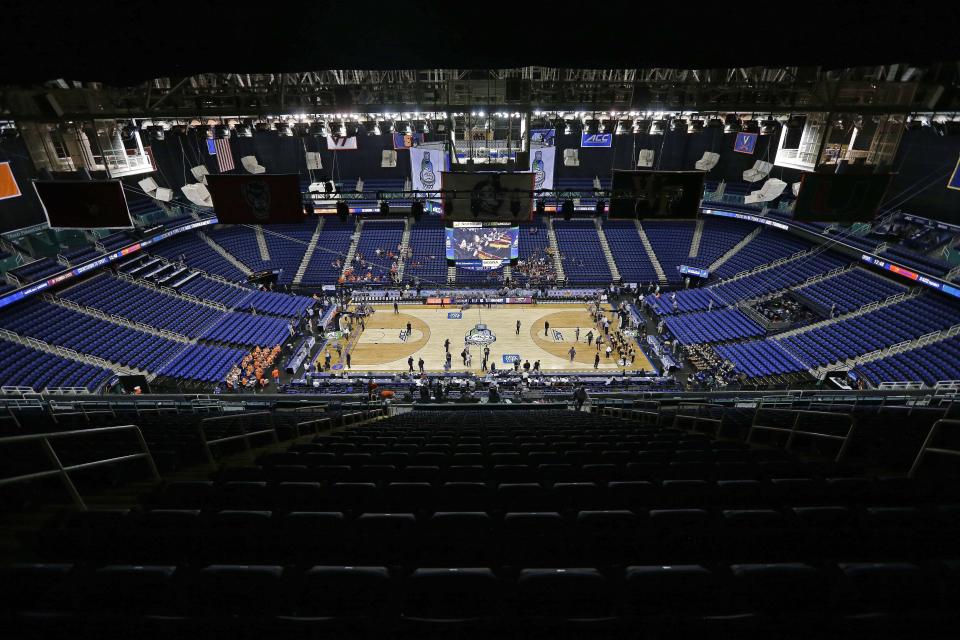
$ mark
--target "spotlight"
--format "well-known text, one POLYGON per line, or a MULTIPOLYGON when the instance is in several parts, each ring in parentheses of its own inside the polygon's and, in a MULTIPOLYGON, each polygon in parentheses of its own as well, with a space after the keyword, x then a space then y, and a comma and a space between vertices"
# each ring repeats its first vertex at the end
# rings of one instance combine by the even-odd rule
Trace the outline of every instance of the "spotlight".
POLYGON ((599 133, 599 129, 600 121, 594 118, 586 120, 584 124, 585 132, 589 134, 595 134, 599 133))
POLYGON ((237 124, 234 129, 234 134, 238 137, 252 137, 252 132, 249 126, 244 124, 237 124))
POLYGON ((634 126, 634 131, 639 134, 647 134, 650 132, 651 124, 651 120, 647 119, 638 119, 634 126))
POLYGON ((572 199, 565 199, 561 205, 561 213, 563 214, 564 220, 569 221, 572 217, 574 210, 574 204, 572 199))
POLYGON ((770 119, 768 119, 761 122, 759 131, 760 135, 769 135, 775 133, 777 128, 777 121, 770 119))
POLYGON ((324 136, 326 132, 324 122, 316 121, 311 124, 309 128, 309 135, 317 137, 324 136))
POLYGON ((743 131, 750 133, 760 133, 760 126, 758 121, 754 119, 748 119, 743 122, 743 131))
POLYGON ((652 135, 662 135, 665 133, 667 126, 666 120, 656 120, 651 124, 649 133, 652 135))
POLYGON ((275 127, 279 136, 288 137, 292 137, 293 133, 290 127, 287 123, 277 122, 275 125, 275 127))
POLYGON ((345 125, 345 135, 348 137, 355 137, 358 132, 358 124, 355 122, 347 122, 345 125))
POLYGON ((230 138, 230 130, 229 126, 225 125, 216 125, 214 128, 214 134, 216 138, 230 138))
POLYGON ((329 135, 339 137, 343 136, 343 131, 344 127, 342 122, 333 122, 328 125, 329 135))
POLYGON ((633 130, 632 123, 629 119, 620 119, 617 124, 615 133, 618 135, 622 135, 632 133, 633 130))
POLYGON ((670 126, 671 131, 685 133, 688 131, 688 124, 685 119, 679 118, 671 121, 670 126))
POLYGON ((724 133, 737 133, 741 131, 742 127, 740 121, 736 119, 731 120, 729 118, 724 128, 724 133))
POLYGON ((703 131, 704 127, 704 121, 699 119, 694 119, 690 121, 689 133, 699 133, 703 131))
POLYGON ((715 129, 722 128, 724 125, 723 121, 718 118, 711 118, 707 121, 706 126, 708 128, 715 129))

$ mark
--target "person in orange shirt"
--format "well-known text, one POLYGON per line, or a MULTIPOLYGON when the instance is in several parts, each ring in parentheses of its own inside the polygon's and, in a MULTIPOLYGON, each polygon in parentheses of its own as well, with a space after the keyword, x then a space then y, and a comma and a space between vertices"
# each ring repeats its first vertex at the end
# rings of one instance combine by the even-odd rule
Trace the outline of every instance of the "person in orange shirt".
POLYGON ((280 373, 278 369, 274 368, 272 372, 272 376, 274 380, 275 386, 276 384, 279 388, 280 382, 280 373))

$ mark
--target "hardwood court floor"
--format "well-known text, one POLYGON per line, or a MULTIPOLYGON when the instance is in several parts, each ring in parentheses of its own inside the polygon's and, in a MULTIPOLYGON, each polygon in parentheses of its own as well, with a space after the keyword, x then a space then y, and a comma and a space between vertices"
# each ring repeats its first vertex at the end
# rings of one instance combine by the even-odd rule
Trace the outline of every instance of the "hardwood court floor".
MULTIPOLYGON (((374 305, 376 312, 365 320, 366 328, 352 342, 352 370, 404 371, 408 369, 407 358, 412 356, 415 362, 422 357, 428 371, 442 371, 445 356, 444 341, 449 338, 452 357, 451 371, 481 371, 482 348, 471 346, 472 367, 465 367, 459 356, 464 347, 464 335, 478 323, 483 322, 496 335, 496 341, 490 345, 491 361, 500 369, 513 367, 503 361, 503 356, 519 355, 522 361, 540 359, 542 371, 592 371, 596 348, 586 345, 586 333, 592 328, 595 336, 599 332, 592 324, 587 307, 583 304, 558 305, 506 305, 480 309, 475 307, 462 311, 462 318, 456 319, 459 307, 401 306, 399 314, 394 314, 391 305, 374 305), (412 337, 406 341, 400 340, 400 333, 408 322, 412 325, 412 337), (544 337, 544 321, 550 322, 550 333, 544 337), (569 356, 570 347, 575 346, 576 354, 572 363, 569 356), (574 340, 576 327, 581 329, 579 343, 574 340), (516 333, 516 320, 521 322, 520 334, 516 333)), ((627 370, 654 370, 646 358, 638 351, 635 363, 627 370)), ((621 370, 613 358, 609 360, 601 355, 600 370, 611 371, 621 370)), ((338 362, 334 351, 333 362, 338 362)))

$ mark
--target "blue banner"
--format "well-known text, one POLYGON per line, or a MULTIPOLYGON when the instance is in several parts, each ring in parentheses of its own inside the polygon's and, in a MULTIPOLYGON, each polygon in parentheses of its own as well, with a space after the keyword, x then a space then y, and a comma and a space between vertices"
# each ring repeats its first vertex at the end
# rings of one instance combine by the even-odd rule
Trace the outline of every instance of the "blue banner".
POLYGON ((543 146, 555 146, 555 140, 556 130, 552 128, 548 129, 531 129, 530 134, 530 140, 532 145, 539 144, 543 146))
POLYGON ((520 354, 502 354, 502 360, 503 364, 507 364, 512 365, 516 360, 520 359, 520 354))
POLYGON ((612 147, 613 133, 605 133, 589 134, 584 131, 581 135, 581 147, 598 147, 607 148, 612 147))
POLYGON ((740 153, 749 154, 753 154, 754 152, 758 136, 758 133, 744 133, 742 132, 737 134, 736 140, 734 146, 734 151, 740 153))
POLYGON ((709 278, 709 271, 705 269, 698 268, 685 265, 679 265, 678 269, 681 274, 685 274, 692 275, 702 278, 709 278))
POLYGON ((447 315, 448 319, 453 319, 457 320, 462 319, 462 312, 448 312, 447 315))
POLYGON ((949 189, 960 190, 960 160, 959 158, 957 164, 955 167, 947 186, 949 189))

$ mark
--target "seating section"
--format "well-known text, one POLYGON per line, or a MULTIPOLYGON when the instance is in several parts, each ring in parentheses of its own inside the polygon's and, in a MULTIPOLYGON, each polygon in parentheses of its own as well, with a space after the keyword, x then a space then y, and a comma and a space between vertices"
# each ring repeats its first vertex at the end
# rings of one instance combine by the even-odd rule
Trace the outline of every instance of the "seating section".
POLYGON ((122 326, 44 301, 29 299, 0 312, 0 326, 19 335, 32 337, 50 344, 65 347, 87 355, 96 356, 123 366, 154 372, 158 370, 184 348, 184 344, 122 326))
POLYGON ((728 260, 714 271, 711 275, 722 278, 727 278, 744 271, 788 257, 801 251, 809 249, 810 245, 787 233, 778 231, 765 227, 756 237, 728 260))
POLYGON ((254 291, 237 306, 245 310, 251 308, 260 313, 287 318, 297 318, 303 315, 307 308, 313 306, 315 300, 305 296, 291 295, 265 291, 254 291))
POLYGON ((677 269, 682 264, 688 264, 691 245, 695 227, 695 222, 691 220, 682 221, 643 221, 642 226, 667 278, 668 282, 676 283, 684 280, 677 269))
POLYGON ((36 281, 65 270, 65 267, 52 258, 41 258, 10 270, 8 271, 8 275, 13 275, 20 284, 24 284, 36 281))
POLYGON ((426 215, 412 226, 409 244, 409 257, 405 260, 404 277, 404 282, 412 282, 416 280, 426 284, 445 283, 447 272, 445 240, 445 229, 438 217, 426 215))
POLYGON ((458 266, 456 269, 456 283, 462 285, 468 285, 494 287, 502 286, 503 280, 503 268, 484 270, 478 270, 470 269, 458 266))
POLYGON ((836 276, 796 290, 802 295, 829 310, 835 306, 836 312, 841 314, 850 312, 870 303, 883 300, 891 296, 905 292, 906 288, 889 279, 880 277, 862 269, 854 269, 836 276))
POLYGON ((553 224, 558 246, 562 259, 565 276, 568 283, 609 283, 612 279, 593 219, 567 221, 555 220, 553 224))
POLYGON ((805 462, 779 449, 761 449, 668 428, 642 427, 596 415, 565 411, 413 412, 337 432, 260 458, 256 466, 224 470, 215 481, 170 482, 143 499, 144 511, 96 510, 71 514, 28 538, 33 560, 4 570, 0 608, 22 630, 49 637, 66 628, 89 636, 136 631, 158 637, 182 630, 244 638, 367 635, 413 637, 636 637, 807 637, 906 637, 921 627, 931 637, 948 637, 958 621, 955 603, 960 571, 952 553, 960 527, 956 514, 957 486, 900 478, 875 478, 846 463, 805 462))
POLYGON ((857 366, 856 371, 875 385, 884 382, 909 382, 920 381, 932 386, 938 382, 960 380, 960 338, 954 337, 857 366))
POLYGON ((219 245, 252 271, 257 272, 270 270, 273 268, 270 261, 262 260, 255 233, 252 229, 242 225, 218 225, 214 227, 207 227, 204 232, 219 245))
POLYGON ((693 344, 719 342, 736 339, 759 336, 764 334, 764 329, 738 309, 731 308, 699 313, 694 313, 670 316, 665 319, 665 324, 669 331, 674 336, 683 344, 693 344))
POLYGON ((921 336, 960 323, 960 310, 957 306, 938 296, 922 295, 850 319, 811 329, 783 339, 784 345, 811 367, 834 363, 921 336))
POLYGON ((746 222, 704 216, 702 234, 696 257, 688 257, 685 263, 690 266, 707 269, 721 257, 757 228, 755 224, 746 222))
POLYGON ((721 357, 733 363, 736 371, 744 375, 748 378, 757 378, 771 376, 777 376, 804 371, 807 367, 784 348, 780 341, 772 340, 764 340, 715 346, 715 351, 721 357))
POLYGON ((248 350, 199 344, 191 345, 156 373, 166 377, 209 383, 214 383, 222 381, 233 367, 239 364, 248 350))
POLYGON ((227 284, 204 276, 200 276, 192 279, 180 287, 178 291, 192 295, 202 299, 208 300, 222 304, 230 308, 240 307, 251 294, 251 290, 227 284))
POLYGON ((364 223, 355 253, 362 256, 363 263, 354 262, 354 273, 365 282, 371 282, 387 283, 391 282, 392 269, 397 260, 398 249, 402 239, 404 228, 403 220, 380 221, 376 222, 368 220, 364 223), (376 254, 379 249, 380 255, 376 254))
POLYGON ((303 277, 303 282, 313 284, 333 284, 337 283, 343 269, 343 262, 350 247, 351 239, 355 229, 353 219, 342 223, 335 216, 327 216, 313 254, 303 277))
POLYGON ((657 282, 658 278, 651 262, 639 239, 639 233, 633 220, 605 220, 603 226, 608 245, 611 251, 623 282, 635 282, 639 284, 657 282))
POLYGON ((18 386, 29 387, 38 392, 50 387, 68 387, 83 388, 93 392, 114 374, 106 369, 72 360, 7 341, 0 341, 0 378, 5 386, 18 386))
POLYGON ((179 261, 182 257, 188 266, 213 274, 219 275, 233 282, 240 282, 245 280, 245 274, 211 247, 194 231, 177 235, 150 248, 149 253, 171 260, 179 261))
POLYGON ((546 223, 542 217, 535 217, 531 222, 519 224, 518 247, 518 267, 511 270, 511 279, 520 285, 533 284, 538 285, 556 280, 556 272, 553 257, 549 252, 550 246, 546 223))
POLYGON ((317 222, 312 220, 299 223, 285 224, 270 224, 262 227, 264 238, 270 254, 270 269, 280 271, 278 278, 279 284, 288 284, 292 283, 315 230, 317 222))
POLYGON ((270 347, 281 344, 289 337, 288 322, 283 319, 252 315, 244 313, 228 312, 205 330, 199 337, 209 340, 238 345, 270 347))
POLYGON ((206 327, 221 315, 215 308, 200 305, 135 284, 129 281, 105 275, 101 275, 79 283, 57 294, 62 298, 118 316, 191 337, 198 337, 206 327))

